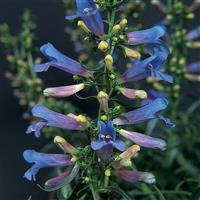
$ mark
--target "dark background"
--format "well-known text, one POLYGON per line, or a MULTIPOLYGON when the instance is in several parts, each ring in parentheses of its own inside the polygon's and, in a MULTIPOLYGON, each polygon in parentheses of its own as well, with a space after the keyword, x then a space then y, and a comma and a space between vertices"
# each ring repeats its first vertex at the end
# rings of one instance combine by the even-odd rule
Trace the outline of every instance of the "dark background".
MULTIPOLYGON (((24 200, 28 199, 29 195, 33 194, 33 200, 43 200, 47 199, 46 194, 39 189, 34 183, 31 183, 22 178, 25 171, 29 166, 24 161, 22 157, 22 153, 25 149, 30 148, 36 149, 41 147, 43 143, 42 139, 36 140, 32 135, 26 136, 25 131, 28 123, 21 117, 23 110, 18 104, 18 100, 13 96, 12 91, 9 81, 3 76, 7 68, 7 64, 5 60, 2 46, 0 46, 0 128, 1 139, 0 142, 0 159, 0 200, 24 200)), ((70 51, 72 48, 72 44, 69 40, 68 36, 65 34, 63 29, 66 24, 64 19, 65 11, 61 0, 0 0, 0 23, 8 23, 16 33, 20 30, 20 16, 25 8, 30 8, 35 17, 35 20, 38 27, 37 31, 40 45, 50 41, 60 50, 66 52, 67 55, 74 57, 74 52, 70 51)), ((148 12, 145 13, 144 20, 146 22, 148 18, 148 24, 150 25, 154 23, 153 19, 158 20, 159 15, 153 17, 152 13, 158 13, 155 8, 150 7, 148 12)), ((190 24, 191 28, 197 26, 200 22, 199 18, 192 24, 190 24)), ((199 53, 195 56, 200 58, 199 53)))

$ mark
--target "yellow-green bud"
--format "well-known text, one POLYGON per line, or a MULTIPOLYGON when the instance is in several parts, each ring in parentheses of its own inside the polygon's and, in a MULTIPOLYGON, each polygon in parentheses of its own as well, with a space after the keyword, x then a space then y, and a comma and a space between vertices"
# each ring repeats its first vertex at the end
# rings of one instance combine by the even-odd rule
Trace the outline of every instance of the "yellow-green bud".
POLYGON ((134 59, 138 59, 138 61, 141 57, 141 54, 137 51, 133 50, 129 48, 126 47, 124 48, 126 56, 134 59))
POLYGON ((106 52, 108 50, 109 46, 108 42, 104 41, 101 41, 98 46, 98 49, 102 51, 102 52, 106 52))
POLYGON ((125 18, 121 20, 119 24, 121 28, 125 28, 126 27, 128 23, 127 18, 126 20, 125 18))
POLYGON ((112 33, 116 33, 120 31, 121 29, 120 25, 118 24, 116 25, 112 28, 112 33))
POLYGON ((106 66, 109 71, 112 71, 113 67, 113 63, 114 61, 112 55, 108 54, 105 58, 105 60, 104 58, 106 66))
POLYGON ((108 101, 109 97, 107 93, 103 91, 100 91, 97 96, 97 98, 99 102, 100 106, 103 111, 107 113, 108 111, 108 101))
POLYGON ((112 170, 108 169, 106 170, 105 170, 104 174, 106 175, 104 176, 110 177, 111 175, 111 171, 112 170))
POLYGON ((88 128, 89 126, 89 122, 85 116, 83 115, 80 115, 76 116, 77 123, 78 121, 83 128, 88 128))
POLYGON ((194 19, 195 16, 194 13, 190 13, 185 17, 188 19, 194 19))
POLYGON ((102 115, 101 118, 102 121, 107 121, 108 119, 109 118, 105 115, 102 115))
POLYGON ((63 138, 59 136, 55 136, 54 141, 55 144, 62 150, 63 150, 63 152, 72 154, 72 155, 76 153, 77 153, 77 149, 70 144, 63 138))
POLYGON ((79 159, 75 156, 72 156, 71 161, 73 163, 74 163, 79 159))

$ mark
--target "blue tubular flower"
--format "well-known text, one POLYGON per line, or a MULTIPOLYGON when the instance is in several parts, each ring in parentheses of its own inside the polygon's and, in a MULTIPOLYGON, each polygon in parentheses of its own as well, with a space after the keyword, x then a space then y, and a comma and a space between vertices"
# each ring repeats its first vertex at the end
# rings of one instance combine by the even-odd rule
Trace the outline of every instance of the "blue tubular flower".
POLYGON ((102 161, 105 161, 110 158, 111 154, 112 156, 113 147, 117 148, 120 151, 124 151, 126 148, 124 142, 120 140, 116 140, 116 132, 113 126, 112 120, 111 122, 110 120, 107 124, 103 123, 105 122, 99 121, 99 128, 98 139, 97 141, 93 141, 91 142, 91 146, 93 150, 97 150, 99 156, 101 157, 102 161))
POLYGON ((29 126, 26 132, 28 134, 32 132, 35 132, 35 136, 38 137, 40 137, 40 130, 45 126, 52 126, 64 129, 73 130, 80 130, 81 128, 81 126, 79 122, 77 122, 77 120, 71 117, 55 112, 49 109, 42 105, 38 104, 32 109, 32 112, 33 116, 40 118, 42 120, 34 124, 29 126))
POLYGON ((151 89, 148 91, 147 90, 147 95, 148 95, 147 99, 145 99, 141 101, 141 105, 143 106, 152 102, 156 99, 159 98, 166 98, 167 95, 165 93, 161 92, 151 89))
POLYGON ((120 178, 130 183, 134 183, 143 182, 150 184, 152 184, 156 182, 155 177, 152 173, 146 172, 135 171, 124 169, 119 169, 121 170, 116 170, 116 171, 115 175, 120 178))
POLYGON ((200 37, 200 26, 198 26, 198 27, 192 30, 187 34, 187 38, 190 40, 194 40, 200 37))
POLYGON ((153 55, 149 57, 144 60, 140 61, 134 61, 132 62, 133 64, 132 68, 128 69, 122 76, 122 82, 128 82, 141 80, 146 78, 150 76, 156 79, 166 81, 170 83, 173 83, 173 79, 172 76, 169 75, 160 71, 159 71, 162 66, 161 64, 163 64, 166 59, 166 57, 164 53, 160 52, 161 53, 157 53, 157 55, 153 55))
POLYGON ((80 63, 64 55, 57 50, 51 43, 47 43, 40 48, 40 50, 44 56, 46 56, 49 60, 49 62, 35 65, 33 69, 34 72, 41 72, 46 71, 48 70, 50 66, 60 69, 74 75, 79 75, 84 77, 88 77, 92 75, 89 71, 82 66, 81 65, 80 63))
POLYGON ((67 166, 71 165, 71 160, 70 162, 71 156, 62 154, 52 154, 40 153, 33 150, 26 150, 23 152, 23 156, 25 160, 29 163, 34 163, 34 164, 30 169, 26 171, 24 177, 31 181, 32 180, 36 181, 36 175, 41 168, 52 167, 56 167, 61 166, 59 167, 67 166))
POLYGON ((96 6, 96 5, 93 0, 76 0, 77 8, 77 12, 75 15, 67 16, 66 17, 67 21, 68 20, 74 19, 80 17, 83 21, 89 30, 96 35, 100 36, 105 34, 104 30, 104 26, 103 21, 101 15, 98 10, 96 6))
POLYGON ((186 71, 187 72, 192 74, 196 74, 200 73, 200 61, 193 63, 187 66, 186 71))
POLYGON ((141 123, 147 121, 151 119, 155 119, 156 118, 164 121, 167 126, 175 127, 173 126, 175 126, 169 119, 157 114, 159 111, 163 110, 167 107, 168 103, 167 99, 163 98, 157 98, 157 99, 146 105, 140 108, 134 110, 130 112, 124 114, 124 115, 114 119, 113 122, 113 123, 117 125, 136 124, 141 123))
POLYGON ((128 39, 128 43, 131 45, 145 44, 152 43, 156 43, 166 32, 166 28, 162 25, 157 25, 153 27, 145 30, 134 31, 127 34, 128 39))

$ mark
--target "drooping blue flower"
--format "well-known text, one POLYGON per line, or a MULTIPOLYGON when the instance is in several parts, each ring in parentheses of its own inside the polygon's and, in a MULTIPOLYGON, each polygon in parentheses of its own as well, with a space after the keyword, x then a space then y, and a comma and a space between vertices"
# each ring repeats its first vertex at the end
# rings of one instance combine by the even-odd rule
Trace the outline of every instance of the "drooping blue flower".
POLYGON ((55 48, 51 43, 46 43, 48 44, 43 45, 40 49, 43 55, 49 59, 49 62, 44 63, 35 65, 33 69, 34 72, 41 72, 46 71, 48 70, 50 66, 57 68, 74 75, 79 75, 84 77, 88 77, 92 75, 91 73, 78 62, 64 55, 55 48))
POLYGON ((36 181, 36 175, 39 171, 41 168, 52 167, 61 167, 68 166, 72 164, 70 160, 71 160, 71 156, 63 154, 49 154, 36 152, 35 150, 26 150, 23 152, 23 156, 25 160, 29 163, 34 163, 34 165, 29 169, 25 172, 24 177, 31 181, 32 180, 36 181))
POLYGON ((136 60, 131 63, 133 64, 130 69, 126 70, 122 76, 122 80, 123 82, 127 82, 136 81, 144 79, 148 77, 152 77, 156 79, 165 81, 173 84, 173 80, 172 76, 162 72, 163 68, 163 66, 168 57, 169 53, 169 51, 168 47, 164 41, 159 40, 155 43, 150 43, 146 46, 145 51, 146 53, 150 55, 149 57, 143 60, 136 60))
POLYGON ((66 16, 66 19, 69 20, 75 19, 79 17, 81 18, 89 30, 93 33, 98 36, 104 35, 105 34, 104 30, 104 26, 103 21, 101 15, 98 10, 96 5, 93 0, 76 0, 77 10, 76 14, 68 16, 66 16))
POLYGON ((141 101, 141 105, 143 106, 150 103, 156 99, 159 98, 165 98, 168 96, 163 92, 161 92, 151 89, 147 91, 147 98, 141 101))
POLYGON ((118 117, 113 120, 113 124, 120 125, 132 124, 136 124, 141 123, 147 121, 151 119, 159 119, 163 121, 164 121, 167 126, 174 127, 175 125, 167 118, 163 117, 163 116, 158 114, 159 111, 163 110, 168 106, 168 102, 166 98, 158 98, 146 105, 134 110, 124 114, 122 116, 118 117))
POLYGON ((29 126, 26 132, 28 134, 32 132, 36 132, 34 133, 36 137, 40 137, 40 130, 45 126, 52 126, 64 129, 71 130, 80 130, 81 128, 81 126, 79 122, 75 119, 69 116, 58 113, 51 110, 40 104, 37 104, 32 110, 33 117, 34 116, 40 118, 41 121, 38 122, 29 126))
POLYGON ((132 62, 132 66, 130 69, 126 70, 122 76, 122 82, 129 82, 136 81, 144 79, 148 77, 152 77, 156 79, 165 81, 171 83, 173 83, 173 79, 172 76, 160 71, 161 66, 162 67, 161 63, 163 64, 166 59, 165 55, 161 52, 159 53, 156 54, 158 55, 153 55, 141 61, 136 60, 132 62))
POLYGON ((166 27, 162 25, 157 25, 153 27, 148 29, 135 31, 131 32, 130 31, 127 35, 128 39, 128 44, 133 45, 146 44, 153 43, 157 43, 162 36, 166 33, 166 27))
POLYGON ((98 122, 99 126, 98 141, 93 141, 91 142, 91 146, 93 150, 97 150, 98 155, 99 155, 102 160, 103 161, 107 161, 105 160, 109 159, 112 154, 113 148, 114 147, 120 151, 124 151, 126 148, 124 142, 116 139, 116 132, 114 127, 112 121, 109 121, 106 125, 104 122, 100 121, 98 122))

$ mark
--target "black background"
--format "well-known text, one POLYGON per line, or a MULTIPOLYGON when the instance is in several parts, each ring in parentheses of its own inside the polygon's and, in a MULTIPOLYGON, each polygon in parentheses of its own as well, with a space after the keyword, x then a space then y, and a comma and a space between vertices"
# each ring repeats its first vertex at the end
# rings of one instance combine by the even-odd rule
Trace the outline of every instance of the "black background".
MULTIPOLYGON (((33 200, 43 200, 47 199, 46 194, 39 189, 34 183, 31 183, 22 178, 25 171, 29 166, 24 161, 22 157, 22 153, 25 149, 30 148, 36 149, 42 146, 43 142, 42 139, 37 140, 32 136, 26 136, 25 131, 28 123, 20 117, 24 109, 20 107, 19 108, 17 99, 12 95, 12 89, 8 80, 3 76, 7 68, 7 64, 4 57, 5 55, 2 46, 0 46, 0 135, 1 133, 0 145, 0 200, 24 200, 28 199, 29 195, 33 194, 33 200)), ((17 34, 20 28, 20 16, 25 8, 30 8, 35 17, 36 23, 38 26, 37 33, 38 31, 39 44, 43 44, 49 41, 53 43, 59 49, 66 52, 67 55, 74 57, 74 52, 70 51, 72 48, 72 44, 69 40, 68 36, 64 33, 63 28, 67 24, 64 18, 65 12, 61 0, 0 0, 0 23, 8 23, 17 34)), ((144 17, 144 21, 147 21, 151 25, 156 18, 152 14, 156 11, 151 7, 144 17)), ((194 28, 199 23, 199 18, 192 24, 189 25, 194 28)), ((200 58, 199 53, 195 56, 200 58)))

